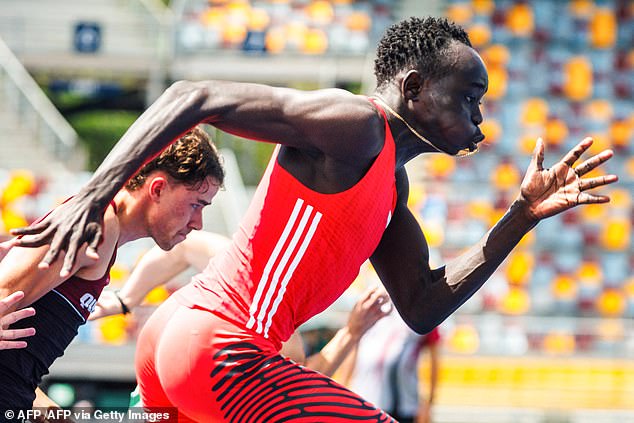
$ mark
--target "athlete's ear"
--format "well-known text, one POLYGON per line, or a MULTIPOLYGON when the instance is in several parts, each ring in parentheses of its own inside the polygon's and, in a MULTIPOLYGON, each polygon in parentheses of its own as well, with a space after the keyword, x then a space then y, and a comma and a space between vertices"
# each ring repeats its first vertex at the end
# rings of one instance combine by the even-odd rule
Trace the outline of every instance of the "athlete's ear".
POLYGON ((401 82, 401 91, 404 98, 405 102, 412 101, 416 102, 420 99, 418 97, 421 92, 423 85, 423 80, 421 74, 416 70, 409 70, 404 77, 401 82))
POLYGON ((148 182, 147 188, 149 197, 152 201, 159 202, 164 192, 167 187, 167 179, 163 176, 153 176, 148 182))

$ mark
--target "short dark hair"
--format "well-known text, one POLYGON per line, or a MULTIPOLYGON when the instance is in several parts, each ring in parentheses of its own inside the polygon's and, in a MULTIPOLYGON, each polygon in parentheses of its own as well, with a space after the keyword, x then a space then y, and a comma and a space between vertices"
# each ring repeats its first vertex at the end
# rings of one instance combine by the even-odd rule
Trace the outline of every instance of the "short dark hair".
POLYGON ((467 34, 463 28, 445 18, 429 17, 423 18, 411 17, 390 26, 378 44, 374 70, 378 88, 395 78, 398 73, 408 67, 419 70, 426 77, 437 77, 447 70, 451 64, 445 53, 451 45, 453 40, 472 47, 467 34))
POLYGON ((139 188, 145 183, 148 174, 158 170, 165 172, 175 181, 186 185, 192 189, 199 189, 202 183, 210 176, 217 180, 218 184, 223 185, 225 175, 219 154, 207 133, 200 127, 194 127, 175 142, 170 145, 152 160, 143 166, 140 171, 126 183, 125 188, 131 192, 139 188))

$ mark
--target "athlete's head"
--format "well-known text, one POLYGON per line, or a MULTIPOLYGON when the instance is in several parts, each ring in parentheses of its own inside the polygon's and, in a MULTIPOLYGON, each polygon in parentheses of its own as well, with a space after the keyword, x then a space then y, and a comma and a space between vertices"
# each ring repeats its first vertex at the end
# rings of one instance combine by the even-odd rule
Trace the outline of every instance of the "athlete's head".
POLYGON ((461 27, 442 18, 429 17, 424 19, 413 17, 391 26, 378 44, 375 66, 378 93, 397 93, 401 103, 395 106, 413 128, 441 150, 454 155, 460 150, 474 147, 483 137, 478 127, 482 121, 479 102, 488 88, 488 75, 482 59, 472 47, 466 32, 461 27))
POLYGON ((127 182, 125 189, 130 193, 141 192, 148 197, 146 216, 146 228, 148 233, 162 249, 168 250, 183 240, 191 230, 202 228, 202 208, 209 204, 224 182, 224 172, 219 155, 208 136, 202 128, 196 127, 188 132, 149 162, 133 177, 127 182))
POLYGON ((454 43, 460 43, 471 48, 470 41, 466 32, 459 26, 443 18, 430 17, 422 18, 412 17, 394 24, 388 29, 380 41, 377 48, 374 71, 379 89, 385 84, 394 80, 401 71, 412 69, 416 69, 426 78, 438 77, 451 71, 455 61, 455 54, 452 48, 454 43))

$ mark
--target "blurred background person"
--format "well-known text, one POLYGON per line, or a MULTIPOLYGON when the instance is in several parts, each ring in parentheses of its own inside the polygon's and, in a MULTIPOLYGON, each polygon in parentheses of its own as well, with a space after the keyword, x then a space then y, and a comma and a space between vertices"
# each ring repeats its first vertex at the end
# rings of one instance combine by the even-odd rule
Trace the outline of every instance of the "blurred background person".
POLYGON ((437 391, 441 346, 439 330, 435 328, 425 335, 420 335, 411 330, 404 322, 396 310, 392 308, 386 317, 379 321, 365 333, 356 347, 341 367, 339 375, 344 385, 387 412, 400 423, 430 423, 432 406, 437 391), (425 354, 429 356, 428 372, 429 381, 420 381, 422 358, 425 354))

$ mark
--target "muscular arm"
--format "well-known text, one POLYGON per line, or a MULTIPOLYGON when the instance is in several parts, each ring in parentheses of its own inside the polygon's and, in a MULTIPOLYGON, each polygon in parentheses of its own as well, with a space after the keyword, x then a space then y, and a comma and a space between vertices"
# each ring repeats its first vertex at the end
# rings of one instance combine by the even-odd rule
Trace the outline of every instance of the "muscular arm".
POLYGON ((307 358, 306 362, 306 366, 312 369, 320 372, 331 377, 358 344, 361 338, 376 322, 389 313, 389 310, 384 310, 383 306, 389 302, 389 298, 383 290, 375 289, 371 289, 366 292, 355 305, 350 313, 348 321, 346 325, 338 331, 335 335, 321 351, 307 358))
POLYGON ((436 394, 438 383, 439 370, 440 356, 440 342, 436 342, 429 345, 430 365, 430 374, 429 387, 428 394, 426 399, 430 404, 434 401, 436 394))
POLYGON ((453 312, 481 287, 521 238, 534 224, 516 207, 512 207, 497 225, 492 229, 475 245, 451 262, 438 269, 431 269, 428 262, 429 254, 427 243, 418 223, 407 206, 408 186, 406 174, 403 169, 398 175, 399 199, 392 219, 371 259, 372 263, 390 295, 394 304, 406 323, 419 334, 429 332, 453 312))
POLYGON ((307 367, 328 376, 332 376, 357 346, 361 338, 378 320, 390 313, 382 307, 390 301, 387 295, 384 291, 377 289, 372 289, 365 292, 351 311, 346 325, 336 332, 335 336, 319 352, 305 358, 301 337, 296 330, 290 338, 282 347, 281 354, 286 356, 307 367))
MULTIPOLYGON (((138 262, 125 284, 119 292, 119 296, 129 310, 139 305, 152 289, 169 281, 187 268, 192 267, 199 271, 203 270, 211 258, 227 248, 230 243, 230 239, 222 235, 203 231, 192 231, 183 242, 179 243, 171 251, 165 251, 156 246, 149 250, 138 262)), ((91 320, 123 312, 121 305, 113 291, 103 291, 98 301, 95 312, 89 316, 91 320)))
POLYGON ((573 169, 573 165, 592 144, 591 139, 585 139, 569 152, 550 169, 543 169, 544 147, 543 142, 539 140, 521 187, 519 196, 499 222, 474 246, 441 268, 431 269, 428 262, 429 255, 426 240, 416 220, 407 207, 408 188, 407 177, 403 169, 397 173, 398 201, 393 218, 371 260, 379 276, 385 285, 397 309, 407 324, 417 332, 426 333, 438 325, 478 290, 528 231, 542 219, 562 212, 577 205, 609 202, 609 197, 585 193, 586 190, 616 182, 618 178, 614 174, 592 178, 581 177, 612 157, 612 151, 605 151, 584 161, 573 169))
POLYGON ((274 142, 313 154, 320 154, 362 169, 376 156, 382 147, 384 126, 382 119, 374 107, 364 98, 342 90, 332 89, 308 92, 284 88, 276 88, 263 85, 217 81, 195 82, 181 81, 173 85, 131 126, 97 170, 89 182, 63 209, 31 227, 13 231, 14 234, 33 235, 19 241, 19 245, 34 247, 50 242, 51 248, 41 262, 48 265, 54 261, 61 249, 68 248, 62 271, 68 270, 74 262, 78 246, 85 241, 90 245, 90 253, 94 254, 101 235, 100 216, 110 200, 123 185, 139 168, 189 129, 203 121, 230 133, 262 141, 274 142))

